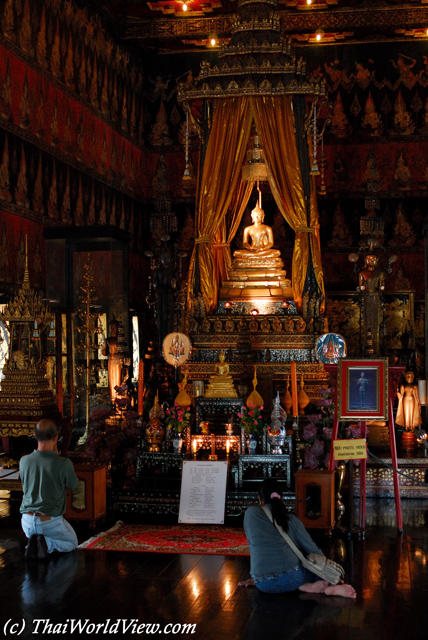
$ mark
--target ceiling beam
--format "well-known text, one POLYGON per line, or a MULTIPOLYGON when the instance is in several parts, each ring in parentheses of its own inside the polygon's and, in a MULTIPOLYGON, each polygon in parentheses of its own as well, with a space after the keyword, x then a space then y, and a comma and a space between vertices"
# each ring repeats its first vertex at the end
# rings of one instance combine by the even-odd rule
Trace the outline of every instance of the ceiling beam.
MULTIPOLYGON (((341 8, 312 12, 296 12, 288 10, 280 11, 284 32, 290 35, 297 35, 307 33, 314 33, 318 28, 322 28, 325 32, 337 32, 341 30, 369 31, 380 33, 397 29, 409 30, 419 28, 426 28, 428 24, 428 6, 376 6, 374 2, 372 6, 341 8)), ((152 40, 185 39, 206 39, 212 32, 219 38, 229 38, 234 15, 230 14, 214 17, 180 18, 130 19, 119 21, 116 25, 116 35, 120 40, 142 42, 152 40)))

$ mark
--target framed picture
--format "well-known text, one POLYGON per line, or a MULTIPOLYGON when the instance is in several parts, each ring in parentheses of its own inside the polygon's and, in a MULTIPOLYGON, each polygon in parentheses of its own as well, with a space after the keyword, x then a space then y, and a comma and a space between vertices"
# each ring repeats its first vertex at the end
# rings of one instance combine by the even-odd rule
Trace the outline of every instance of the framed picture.
POLYGON ((376 359, 341 360, 338 364, 338 414, 339 420, 358 420, 362 421, 380 419, 388 421, 388 358, 383 359, 376 359))

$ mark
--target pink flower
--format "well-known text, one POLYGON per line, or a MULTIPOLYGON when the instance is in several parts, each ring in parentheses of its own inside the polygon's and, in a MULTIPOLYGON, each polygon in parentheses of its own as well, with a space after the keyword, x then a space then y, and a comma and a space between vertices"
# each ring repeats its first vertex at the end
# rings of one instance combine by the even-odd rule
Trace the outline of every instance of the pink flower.
POLYGON ((306 416, 307 420, 314 423, 322 419, 324 415, 320 414, 313 414, 311 415, 306 416))
POLYGON ((346 430, 350 437, 353 438, 360 438, 361 436, 361 426, 359 425, 356 427, 349 426, 346 430))
POLYGON ((323 434, 325 438, 331 439, 332 437, 332 428, 328 427, 323 427, 323 434))
POLYGON ((325 447, 325 443, 323 441, 317 440, 316 440, 310 448, 311 451, 313 455, 317 457, 323 454, 324 452, 325 447))
POLYGON ((309 440, 313 437, 316 436, 318 431, 316 426, 313 422, 309 422, 303 429, 302 436, 305 441, 309 440))
POLYGON ((179 418, 178 416, 178 421, 181 422, 183 422, 183 418, 180 416, 179 418))
POLYGON ((332 399, 330 398, 320 398, 317 402, 317 406, 324 407, 330 406, 332 403, 332 399))
POLYGON ((308 468, 315 469, 318 467, 318 461, 316 457, 311 451, 307 448, 304 453, 304 467, 308 468))

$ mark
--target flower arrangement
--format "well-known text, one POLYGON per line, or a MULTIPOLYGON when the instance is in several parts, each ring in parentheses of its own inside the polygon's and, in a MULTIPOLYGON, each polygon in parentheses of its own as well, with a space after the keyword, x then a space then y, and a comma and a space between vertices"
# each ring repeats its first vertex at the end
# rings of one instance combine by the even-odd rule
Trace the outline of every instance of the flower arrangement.
POLYGON ((168 432, 174 435, 180 435, 183 429, 189 425, 191 416, 190 407, 189 405, 187 408, 181 407, 175 402, 172 408, 166 408, 166 418, 165 422, 167 426, 168 432))
MULTIPOLYGON (((320 412, 312 415, 307 416, 309 422, 303 427, 302 438, 304 444, 303 467, 312 469, 323 468, 327 469, 329 464, 333 426, 333 420, 335 407, 332 400, 330 388, 321 388, 317 390, 321 395, 316 404, 320 412)), ((357 438, 361 436, 361 431, 359 427, 347 426, 339 425, 338 439, 342 439, 357 438)), ((359 460, 354 462, 358 464, 359 460)))
POLYGON ((140 431, 137 425, 138 414, 133 411, 124 412, 121 419, 117 418, 116 412, 112 410, 99 409, 93 411, 90 417, 89 428, 89 434, 86 443, 86 452, 88 456, 93 462, 97 462, 108 465, 123 465, 128 468, 132 467, 136 463, 138 442, 140 431))
POLYGON ((243 406, 238 414, 241 424, 244 428, 245 432, 249 435, 262 435, 264 429, 266 425, 262 417, 263 406, 257 407, 256 405, 249 403, 248 406, 243 406))

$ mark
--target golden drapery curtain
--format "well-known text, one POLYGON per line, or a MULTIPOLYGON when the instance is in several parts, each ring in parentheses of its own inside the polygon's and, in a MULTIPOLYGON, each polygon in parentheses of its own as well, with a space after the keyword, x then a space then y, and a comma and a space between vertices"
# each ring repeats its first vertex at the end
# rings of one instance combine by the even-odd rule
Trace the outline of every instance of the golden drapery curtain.
MULTIPOLYGON (((189 269, 189 283, 194 283, 196 253, 198 253, 198 265, 201 291, 208 312, 212 312, 217 307, 218 293, 218 283, 214 261, 212 244, 226 215, 241 179, 241 172, 245 157, 252 122, 248 100, 241 98, 226 98, 220 100, 215 111, 214 118, 208 142, 204 164, 197 213, 197 235, 189 269)), ((227 254, 228 246, 219 246, 218 251, 227 254)), ((217 260, 219 271, 221 261, 217 260)))
POLYGON ((235 234, 251 192, 252 185, 245 186, 240 180, 253 118, 255 123, 265 155, 269 183, 277 205, 283 216, 295 232, 295 240, 292 265, 292 283, 296 307, 301 311, 304 287, 311 256, 317 283, 324 299, 324 288, 319 237, 318 216, 315 184, 312 179, 310 203, 310 223, 308 227, 303 184, 295 137, 292 109, 292 98, 288 96, 265 96, 261 97, 226 98, 219 100, 208 142, 203 170, 197 213, 197 236, 189 270, 189 291, 192 291, 195 275, 195 263, 197 254, 201 290, 208 314, 217 307, 219 282, 225 279, 231 263, 230 242, 235 234), (233 201, 231 226, 227 235, 226 215, 233 201))
POLYGON ((236 233, 253 189, 254 182, 245 182, 241 180, 228 215, 222 218, 219 229, 214 239, 213 248, 213 255, 217 279, 218 283, 226 280, 230 269, 232 260, 230 249, 230 244, 236 233))
POLYGON ((310 204, 310 223, 308 227, 303 184, 295 137, 291 96, 263 96, 250 98, 253 117, 265 155, 269 183, 277 205, 283 216, 295 232, 295 239, 292 264, 292 284, 296 306, 300 312, 302 306, 303 292, 311 255, 316 279, 324 301, 324 288, 320 248, 316 194, 314 181, 312 180, 310 204))

